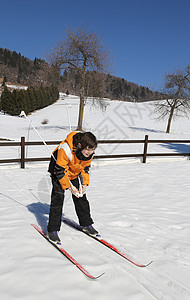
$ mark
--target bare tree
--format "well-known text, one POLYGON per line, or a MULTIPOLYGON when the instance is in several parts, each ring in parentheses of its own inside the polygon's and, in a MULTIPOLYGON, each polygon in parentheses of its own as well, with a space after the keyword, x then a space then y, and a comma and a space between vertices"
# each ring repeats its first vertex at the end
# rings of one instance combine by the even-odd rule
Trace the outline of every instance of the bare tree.
POLYGON ((167 126, 166 133, 169 133, 170 131, 172 119, 178 117, 187 116, 189 111, 190 111, 190 65, 189 65, 183 70, 178 70, 175 72, 165 75, 164 82, 164 94, 167 95, 167 99, 162 101, 158 102, 155 103, 155 108, 154 113, 158 114, 158 119, 162 119, 166 117, 168 117, 168 121, 167 126))
POLYGON ((78 130, 82 130, 82 124, 84 111, 85 99, 85 91, 86 77, 87 71, 105 72, 107 67, 109 63, 109 56, 108 51, 105 50, 103 45, 98 36, 93 30, 89 31, 84 27, 77 27, 76 29, 72 29, 66 28, 66 34, 64 39, 57 42, 56 43, 50 52, 49 57, 49 62, 57 66, 61 69, 65 69, 73 71, 78 71, 80 75, 81 79, 80 84, 80 104, 78 122, 78 130))
POLYGON ((91 105, 96 109, 101 109, 102 112, 105 112, 108 105, 108 104, 105 99, 102 99, 105 97, 106 85, 106 78, 105 74, 97 72, 87 72, 86 77, 86 84, 85 95, 87 100, 87 97, 91 97, 91 105))

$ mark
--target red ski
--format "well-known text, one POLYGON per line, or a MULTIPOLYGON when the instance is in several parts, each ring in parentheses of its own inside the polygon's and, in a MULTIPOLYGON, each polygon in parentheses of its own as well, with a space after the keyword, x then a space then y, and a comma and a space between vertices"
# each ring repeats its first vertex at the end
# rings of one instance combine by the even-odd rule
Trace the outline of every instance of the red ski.
POLYGON ((83 273, 89 278, 92 279, 96 279, 102 276, 105 273, 99 274, 101 275, 94 277, 96 276, 93 276, 80 264, 67 252, 63 249, 61 245, 55 244, 51 242, 45 234, 39 227, 34 224, 30 224, 50 243, 62 254, 71 262, 83 273))
POLYGON ((75 229, 79 230, 87 235, 92 238, 96 240, 107 247, 112 250, 116 253, 118 254, 128 261, 135 265, 139 267, 146 267, 150 265, 153 261, 151 261, 147 264, 140 264, 136 262, 131 259, 125 254, 123 253, 114 246, 103 239, 99 236, 92 236, 88 234, 82 230, 81 226, 67 218, 65 218, 64 217, 63 222, 70 226, 75 228, 75 229))

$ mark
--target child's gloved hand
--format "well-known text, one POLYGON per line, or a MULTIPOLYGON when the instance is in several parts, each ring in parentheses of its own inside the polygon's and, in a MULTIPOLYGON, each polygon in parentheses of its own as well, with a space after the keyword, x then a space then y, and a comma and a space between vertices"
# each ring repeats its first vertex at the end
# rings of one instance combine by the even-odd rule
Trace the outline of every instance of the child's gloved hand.
POLYGON ((74 186, 70 186, 72 187, 69 187, 69 189, 73 195, 75 195, 78 199, 80 197, 80 193, 78 189, 74 186))
POLYGON ((86 191, 87 185, 82 185, 82 195, 86 193, 86 191))

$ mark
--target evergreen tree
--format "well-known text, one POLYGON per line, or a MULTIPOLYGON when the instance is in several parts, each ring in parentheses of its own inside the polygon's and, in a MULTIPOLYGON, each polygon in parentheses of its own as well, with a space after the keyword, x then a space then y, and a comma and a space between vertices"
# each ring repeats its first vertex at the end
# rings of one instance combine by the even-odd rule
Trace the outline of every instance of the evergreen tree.
POLYGON ((35 57, 35 58, 33 62, 33 69, 35 70, 39 70, 40 68, 40 60, 35 57))
POLYGON ((48 87, 44 87, 38 88, 30 87, 26 90, 16 90, 16 89, 11 93, 5 85, 5 87, 1 97, 0 106, 0 110, 2 109, 3 111, 12 115, 19 115, 22 110, 24 110, 26 114, 40 108, 42 108, 51 104, 55 102, 59 97, 59 92, 57 87, 52 86, 48 87))
POLYGON ((25 90, 20 90, 19 92, 19 96, 18 105, 17 103, 20 113, 23 109, 27 115, 29 112, 29 108, 27 96, 27 91, 25 90))
POLYGON ((44 106, 45 101, 44 98, 43 88, 41 86, 39 90, 40 100, 38 108, 43 108, 44 106))
POLYGON ((12 115, 18 115, 19 113, 17 109, 17 91, 15 88, 11 94, 12 107, 12 111, 10 111, 8 112, 12 115))
POLYGON ((9 65, 15 68, 16 67, 18 63, 19 55, 14 51, 13 50, 9 63, 9 65))
POLYGON ((5 86, 1 96, 2 106, 2 110, 7 113, 11 113, 13 104, 12 105, 11 93, 6 86, 5 86))
POLYGON ((34 90, 35 104, 35 109, 40 108, 41 102, 41 93, 38 87, 38 89, 35 88, 34 90))
POLYGON ((22 96, 22 92, 19 90, 15 90, 12 92, 15 92, 15 99, 16 111, 16 115, 19 115, 20 113, 23 109, 22 110, 23 104, 22 100, 23 101, 21 94, 22 96))
POLYGON ((34 89, 31 87, 29 87, 26 92, 27 96, 28 108, 29 112, 31 112, 35 110, 37 105, 36 106, 34 94, 34 89))
POLYGON ((5 86, 7 81, 7 78, 5 74, 3 81, 2 86, 5 86))
POLYGON ((141 91, 140 97, 143 99, 146 97, 145 88, 143 87, 141 91))

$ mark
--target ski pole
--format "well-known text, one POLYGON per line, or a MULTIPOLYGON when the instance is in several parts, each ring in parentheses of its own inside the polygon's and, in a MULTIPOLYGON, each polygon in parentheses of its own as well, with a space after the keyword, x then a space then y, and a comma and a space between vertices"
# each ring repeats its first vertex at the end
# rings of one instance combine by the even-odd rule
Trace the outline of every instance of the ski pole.
POLYGON ((18 116, 23 117, 25 117, 29 123, 35 131, 42 141, 43 143, 46 147, 51 155, 55 161, 56 161, 56 160, 53 154, 46 143, 42 137, 36 129, 32 123, 26 115, 24 111, 21 111, 20 115, 18 116))

